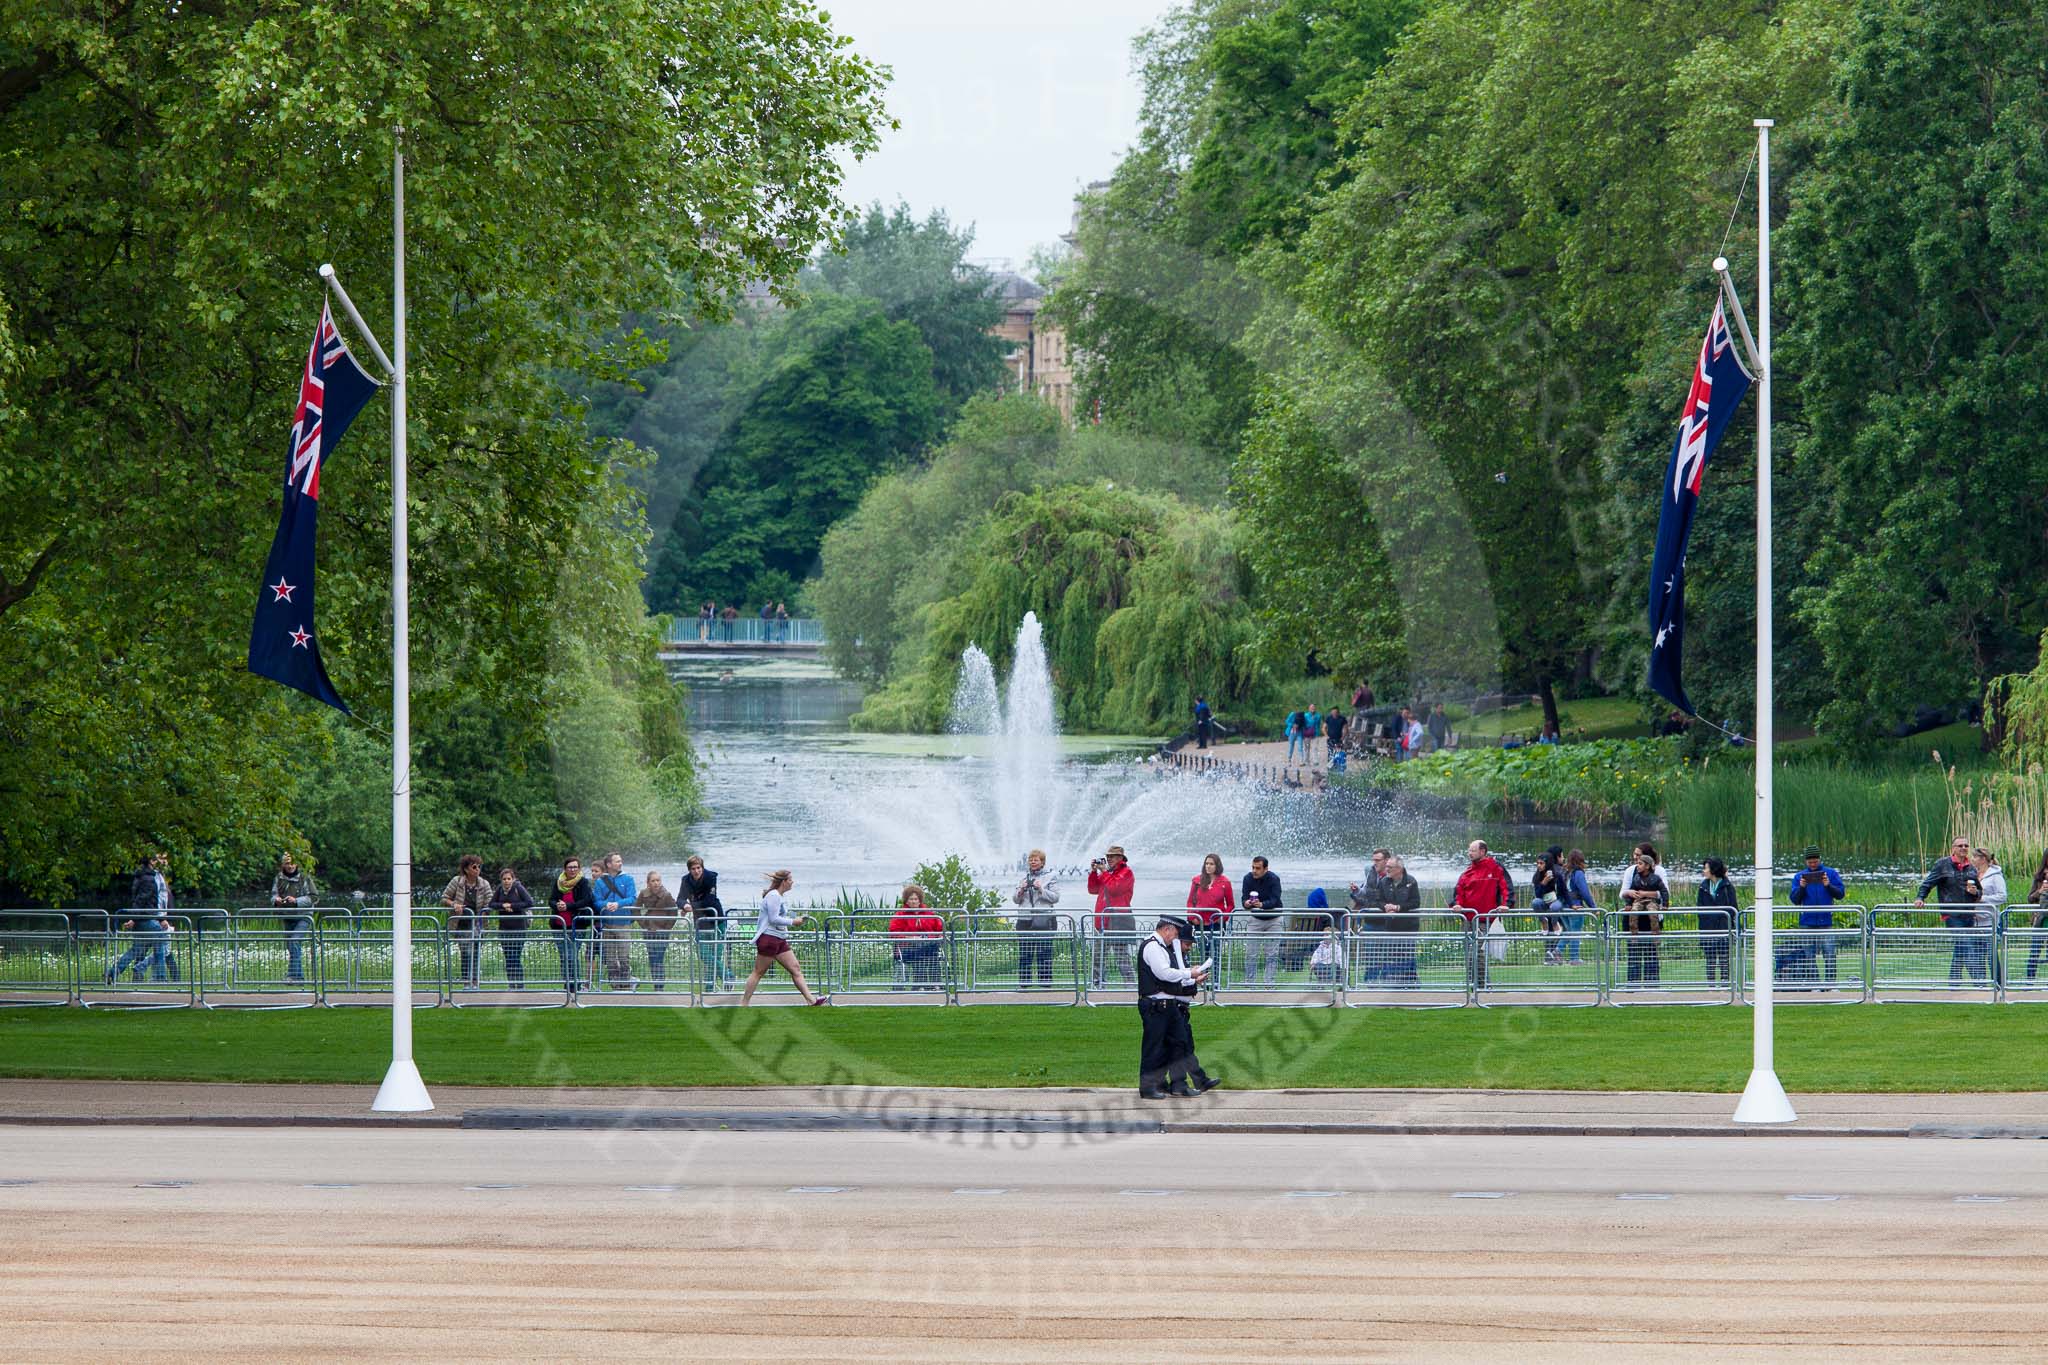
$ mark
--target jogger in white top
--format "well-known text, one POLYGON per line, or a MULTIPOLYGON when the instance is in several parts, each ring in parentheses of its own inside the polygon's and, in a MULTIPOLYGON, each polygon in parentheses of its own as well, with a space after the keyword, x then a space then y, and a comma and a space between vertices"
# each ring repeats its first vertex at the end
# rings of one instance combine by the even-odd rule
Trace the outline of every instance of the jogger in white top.
POLYGON ((786 907, 783 893, 793 888, 793 876, 786 869, 768 874, 768 888, 763 892, 755 942, 756 962, 743 991, 742 1006, 748 1004, 760 981, 772 964, 779 964, 784 968, 807 1003, 814 1006, 827 1003, 829 996, 813 994, 809 988, 792 947, 786 938, 787 932, 806 921, 803 915, 793 915, 786 907))

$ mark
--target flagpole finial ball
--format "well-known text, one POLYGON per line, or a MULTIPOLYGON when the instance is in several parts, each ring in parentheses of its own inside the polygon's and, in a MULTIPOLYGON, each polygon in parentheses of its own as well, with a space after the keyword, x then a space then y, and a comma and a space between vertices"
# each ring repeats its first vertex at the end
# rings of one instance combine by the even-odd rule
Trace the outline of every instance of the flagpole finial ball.
POLYGON ((318 269, 318 274, 321 279, 331 279, 334 275, 334 269, 331 263, 323 263, 318 269))
POLYGON ((1726 273, 1729 267, 1728 258, 1721 256, 1717 256, 1712 263, 1712 269, 1717 273, 1726 273))

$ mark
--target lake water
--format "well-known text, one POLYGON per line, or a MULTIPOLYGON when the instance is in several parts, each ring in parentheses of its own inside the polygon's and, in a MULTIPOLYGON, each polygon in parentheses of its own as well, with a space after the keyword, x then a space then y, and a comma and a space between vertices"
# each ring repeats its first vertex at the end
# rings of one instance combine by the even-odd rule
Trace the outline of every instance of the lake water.
POLYGON ((1027 830, 1007 832, 996 790, 1002 772, 981 736, 859 735, 846 725, 862 694, 820 662, 787 658, 721 656, 672 662, 670 674, 689 689, 691 720, 710 815, 688 831, 684 847, 655 863, 672 879, 685 853, 698 852, 721 876, 731 905, 747 904, 767 870, 786 867, 796 875, 798 903, 830 902, 842 887, 893 899, 918 863, 960 853, 989 883, 1006 889, 1029 846, 1044 847, 1054 868, 1069 875, 1065 904, 1086 903, 1080 884, 1089 861, 1111 842, 1123 844, 1137 877, 1139 905, 1180 905, 1205 853, 1219 852, 1233 880, 1240 882, 1254 853, 1267 855, 1296 907, 1311 886, 1323 885, 1337 902, 1380 844, 1403 854, 1426 892, 1454 882, 1469 838, 1484 837, 1523 878, 1535 853, 1552 843, 1578 843, 1611 885, 1627 853, 1625 836, 1573 840, 1547 830, 1523 831, 1423 819, 1352 795, 1270 791, 1234 781, 1172 772, 1147 761, 1157 746, 1149 739, 1062 738, 1056 789, 1027 830))

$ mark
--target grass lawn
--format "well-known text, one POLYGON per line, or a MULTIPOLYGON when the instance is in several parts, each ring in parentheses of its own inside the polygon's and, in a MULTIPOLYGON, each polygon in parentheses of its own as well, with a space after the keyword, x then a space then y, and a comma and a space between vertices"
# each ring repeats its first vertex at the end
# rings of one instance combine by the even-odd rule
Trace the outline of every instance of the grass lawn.
MULTIPOLYGON (((630 1086, 796 1084, 996 1086, 1121 1085, 1133 1083, 1139 1030, 1130 1009, 879 1007, 728 1009, 592 1008, 566 1011, 430 1010, 416 1014, 417 1056, 429 1084, 630 1086)), ((1349 1010, 1232 1007, 1199 1009, 1196 1033, 1206 1065, 1237 1087, 1411 1087, 1738 1091, 1748 1073, 1751 1013, 1743 1008, 1349 1010)), ((382 1010, 92 1012, 56 1008, 0 1010, 0 1076, 377 1084, 388 1060, 389 1018, 382 1010)), ((1779 1013, 1778 1073, 1794 1091, 1987 1091, 2048 1089, 2048 1009, 1960 1004, 1787 1007, 1779 1013)))

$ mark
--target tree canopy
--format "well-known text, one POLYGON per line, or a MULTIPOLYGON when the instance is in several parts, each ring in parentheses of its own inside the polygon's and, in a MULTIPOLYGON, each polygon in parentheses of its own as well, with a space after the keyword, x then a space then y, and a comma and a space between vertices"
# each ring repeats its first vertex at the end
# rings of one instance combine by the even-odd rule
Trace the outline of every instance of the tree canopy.
MULTIPOLYGON (((554 376, 605 367, 608 329, 628 310, 721 316, 748 279, 790 280, 839 218, 837 157, 876 145, 879 77, 803 0, 673 0, 643 5, 540 0, 511 9, 420 7, 384 0, 290 11, 232 0, 202 7, 9 6, 0 22, 0 288, 17 348, 0 362, 7 404, 0 451, 0 881, 47 896, 94 886, 150 842, 227 877, 298 838, 291 801, 332 740, 309 704, 241 671, 254 582, 272 528, 296 377, 318 312, 317 265, 331 260, 370 319, 390 317, 391 149, 401 126, 407 154, 415 709, 424 735, 458 703, 515 720, 516 750, 576 766, 577 709, 602 694, 653 707, 610 758, 688 763, 672 696, 639 690, 653 659, 637 587, 644 532, 616 451, 571 421, 554 376)), ((368 415, 323 478, 322 637, 336 684, 368 716, 388 705, 388 474, 368 415)))

